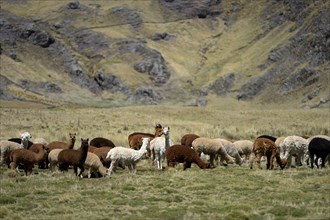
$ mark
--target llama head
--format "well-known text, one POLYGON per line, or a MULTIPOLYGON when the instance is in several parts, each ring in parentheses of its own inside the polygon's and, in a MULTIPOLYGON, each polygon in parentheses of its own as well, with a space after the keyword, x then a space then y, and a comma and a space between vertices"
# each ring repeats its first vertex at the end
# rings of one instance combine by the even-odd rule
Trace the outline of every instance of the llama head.
POLYGON ((85 139, 81 138, 81 147, 87 147, 89 146, 88 142, 89 144, 89 138, 85 139))
POLYGON ((168 127, 164 127, 163 132, 166 136, 169 132, 170 128, 168 127))
POLYGON ((155 137, 158 137, 162 135, 163 133, 163 127, 159 124, 158 123, 155 127, 155 137))
POLYGON ((76 133, 75 132, 73 133, 70 132, 69 134, 69 138, 74 141, 76 140, 76 133))
POLYGON ((31 139, 33 137, 29 134, 31 133, 25 132, 21 134, 21 137, 22 141, 27 141, 31 139))
POLYGON ((285 159, 281 159, 281 161, 280 168, 283 169, 284 169, 287 164, 288 161, 285 159))

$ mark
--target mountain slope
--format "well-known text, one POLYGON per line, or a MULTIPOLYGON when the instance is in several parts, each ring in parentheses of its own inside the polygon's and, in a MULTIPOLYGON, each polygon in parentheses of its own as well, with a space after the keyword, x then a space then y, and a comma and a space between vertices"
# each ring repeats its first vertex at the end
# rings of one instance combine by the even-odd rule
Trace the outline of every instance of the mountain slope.
POLYGON ((2 4, 0 21, 1 51, 0 100, 23 100, 55 105, 70 103, 98 106, 106 106, 140 104, 157 104, 164 103, 196 105, 219 105, 225 100, 265 103, 284 104, 297 107, 317 107, 328 106, 329 97, 330 37, 329 6, 326 1, 223 1, 217 0, 187 1, 183 0, 135 1, 28 1, 6 1, 2 4))

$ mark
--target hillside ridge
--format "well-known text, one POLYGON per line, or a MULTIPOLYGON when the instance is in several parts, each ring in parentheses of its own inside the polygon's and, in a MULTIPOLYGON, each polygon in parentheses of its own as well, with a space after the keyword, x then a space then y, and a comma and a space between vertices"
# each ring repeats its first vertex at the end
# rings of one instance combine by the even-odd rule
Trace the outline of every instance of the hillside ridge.
POLYGON ((50 1, 38 2, 31 0, 17 1, 5 0, 0 11, 0 35, 1 51, 0 100, 38 102, 53 106, 69 103, 83 105, 106 107, 142 104, 164 104, 205 106, 206 105, 220 105, 223 99, 238 102, 278 104, 307 108, 322 107, 329 107, 330 94, 329 90, 330 80, 329 74, 330 64, 330 38, 329 5, 324 1, 260 1, 256 2, 246 1, 195 0, 187 2, 182 0, 136 1, 50 1))

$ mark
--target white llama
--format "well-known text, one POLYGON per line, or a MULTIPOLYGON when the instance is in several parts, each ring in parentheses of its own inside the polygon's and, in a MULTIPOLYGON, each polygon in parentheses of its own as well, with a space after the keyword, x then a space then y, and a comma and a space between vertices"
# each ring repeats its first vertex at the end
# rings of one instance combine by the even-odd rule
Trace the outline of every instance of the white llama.
POLYGON ((157 137, 150 141, 150 150, 152 153, 153 157, 152 157, 157 164, 158 169, 162 170, 163 169, 162 162, 165 158, 165 152, 172 144, 169 137, 170 133, 169 131, 169 127, 164 127, 163 132, 163 133, 165 137, 157 137))
POLYGON ((108 174, 111 175, 114 170, 114 173, 116 169, 119 162, 124 165, 127 165, 131 173, 135 174, 136 172, 136 165, 147 151, 147 147, 149 143, 150 138, 142 138, 142 145, 140 149, 136 150, 119 146, 112 148, 108 153, 106 157, 106 159, 110 159, 111 160, 111 164, 108 170, 108 174))
POLYGON ((21 142, 23 146, 23 147, 27 149, 29 144, 29 141, 32 137, 29 132, 25 132, 21 134, 21 138, 22 142, 21 142))

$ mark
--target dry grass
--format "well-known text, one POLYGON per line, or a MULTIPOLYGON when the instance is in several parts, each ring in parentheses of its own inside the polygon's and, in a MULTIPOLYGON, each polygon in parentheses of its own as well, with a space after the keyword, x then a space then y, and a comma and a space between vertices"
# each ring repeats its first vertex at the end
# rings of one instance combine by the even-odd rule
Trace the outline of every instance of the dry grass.
MULTIPOLYGON (((97 219, 328 219, 330 214, 328 208, 330 204, 329 195, 330 184, 329 179, 330 169, 313 170, 305 166, 282 171, 277 168, 273 171, 249 169, 245 163, 242 167, 234 165, 227 167, 217 167, 211 170, 201 170, 195 165, 190 170, 182 171, 182 166, 162 172, 157 170, 150 161, 144 160, 138 164, 137 175, 129 175, 127 169, 118 171, 114 176, 98 179, 77 179, 71 170, 67 173, 53 173, 35 168, 36 175, 25 177, 22 172, 18 174, 4 167, 0 168, 0 218, 7 219, 86 219, 90 218, 97 219)), ((78 130, 78 140, 76 146, 80 145, 80 138, 101 136, 109 138, 119 145, 127 146, 127 137, 129 133, 136 131, 152 132, 155 122, 171 127, 171 139, 178 144, 182 135, 190 132, 209 137, 228 137, 234 139, 254 139, 257 135, 266 134, 277 136, 297 134, 298 135, 329 134, 329 110, 252 110, 248 108, 237 110, 226 110, 207 108, 155 106, 142 106, 102 109, 66 107, 53 109, 45 109, 36 107, 22 108, 4 108, 9 104, 2 102, 0 112, 1 121, 0 130, 0 137, 17 137, 19 132, 28 131, 35 137, 43 137, 47 140, 65 140, 68 132, 78 130)))

